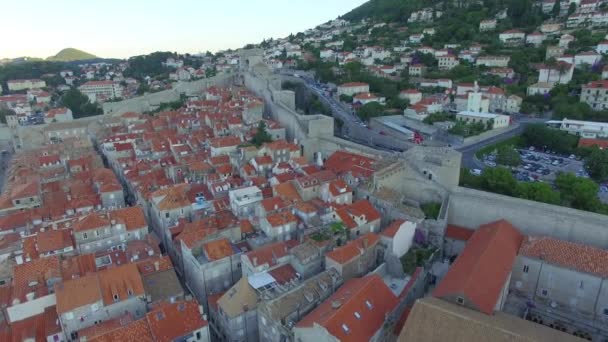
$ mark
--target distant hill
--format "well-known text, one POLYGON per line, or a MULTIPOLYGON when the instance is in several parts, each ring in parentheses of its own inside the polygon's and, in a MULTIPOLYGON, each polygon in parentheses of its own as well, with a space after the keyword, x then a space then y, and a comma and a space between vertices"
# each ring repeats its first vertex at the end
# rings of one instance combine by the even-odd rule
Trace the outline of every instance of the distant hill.
POLYGON ((66 62, 70 61, 89 60, 99 58, 96 56, 91 54, 77 49, 71 48, 65 48, 58 53, 54 56, 49 57, 45 60, 50 61, 66 62))
POLYGON ((363 19, 374 19, 392 21, 407 20, 411 12, 424 7, 426 5, 428 6, 439 1, 429 0, 371 0, 367 2, 349 12, 342 17, 343 19, 351 21, 357 21, 363 19))

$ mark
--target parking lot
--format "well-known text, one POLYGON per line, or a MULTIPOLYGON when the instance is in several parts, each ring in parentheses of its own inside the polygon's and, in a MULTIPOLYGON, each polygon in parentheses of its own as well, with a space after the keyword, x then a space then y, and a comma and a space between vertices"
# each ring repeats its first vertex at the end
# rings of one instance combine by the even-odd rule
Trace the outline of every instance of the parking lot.
POLYGON ((519 152, 523 163, 516 170, 519 172, 515 176, 520 180, 533 180, 554 181, 557 173, 561 172, 568 173, 573 173, 580 177, 590 178, 585 170, 583 161, 576 159, 575 155, 567 156, 550 153, 545 153, 537 151, 520 149, 519 152))
MULTIPOLYGON (((573 155, 567 156, 552 153, 536 151, 533 149, 520 149, 516 151, 520 154, 521 160, 521 164, 517 167, 512 167, 512 172, 518 181, 540 181, 553 182, 558 172, 573 173, 580 177, 590 178, 584 168, 584 163, 573 155)), ((496 161, 497 157, 495 154, 484 155, 482 161, 486 167, 497 167, 496 161)))
MULTIPOLYGON (((537 151, 532 148, 522 149, 517 150, 521 158, 521 166, 511 168, 513 176, 519 181, 526 182, 532 182, 536 181, 545 182, 553 184, 559 172, 572 173, 578 177, 589 178, 589 174, 585 171, 584 162, 574 155, 567 156, 554 153, 537 151)), ((484 155, 482 161, 486 167, 497 167, 496 159, 498 157, 494 154, 484 155)), ((602 202, 608 203, 608 184, 600 184, 598 196, 602 202)), ((479 172, 479 170, 474 171, 479 172)))

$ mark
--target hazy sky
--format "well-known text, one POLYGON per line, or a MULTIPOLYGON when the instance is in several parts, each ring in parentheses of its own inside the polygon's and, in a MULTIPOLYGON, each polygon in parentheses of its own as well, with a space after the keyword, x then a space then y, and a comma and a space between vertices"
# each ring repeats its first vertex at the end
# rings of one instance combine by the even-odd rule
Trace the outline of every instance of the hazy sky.
POLYGON ((343 14, 365 2, 365 0, 107 0, 103 1, 87 0, 7 0, 2 6, 1 24, 5 31, 0 37, 0 58, 13 58, 22 56, 47 57, 55 54, 63 48, 71 47, 83 50, 101 57, 114 57, 121 58, 158 51, 196 52, 240 47, 248 43, 256 43, 268 37, 278 38, 310 28, 343 14))

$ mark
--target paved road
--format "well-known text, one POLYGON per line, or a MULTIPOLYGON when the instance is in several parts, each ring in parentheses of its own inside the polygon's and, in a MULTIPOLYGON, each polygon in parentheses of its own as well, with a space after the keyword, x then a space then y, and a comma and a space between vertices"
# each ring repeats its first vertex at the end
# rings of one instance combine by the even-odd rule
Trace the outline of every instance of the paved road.
MULTIPOLYGON (((304 71, 296 70, 283 70, 279 73, 284 76, 292 77, 296 77, 303 81, 305 85, 327 105, 331 108, 333 116, 343 121, 343 138, 372 147, 393 151, 401 151, 414 146, 410 141, 400 141, 382 134, 365 126, 361 120, 350 109, 337 99, 327 95, 325 91, 316 83, 312 75, 304 71)), ((484 147, 507 139, 523 133, 525 126, 535 123, 543 123, 547 119, 527 118, 520 118, 518 121, 518 127, 512 130, 472 145, 456 149, 463 154, 462 161, 463 166, 469 168, 481 168, 484 166, 474 162, 474 154, 480 149, 484 147)))
POLYGON ((331 109, 333 117, 340 119, 343 123, 342 133, 341 137, 345 139, 372 147, 390 151, 402 151, 415 145, 408 141, 401 141, 390 137, 370 128, 349 108, 339 100, 327 94, 325 90, 321 89, 310 74, 302 71, 282 71, 280 75, 291 77, 295 74, 305 84, 310 91, 317 95, 320 100, 331 109))
POLYGON ((545 119, 527 118, 525 119, 521 119, 517 124, 518 126, 514 129, 477 143, 456 149, 462 153, 462 166, 471 169, 476 168, 483 169, 484 165, 478 162, 476 164, 474 157, 476 152, 485 147, 513 137, 521 134, 524 132, 526 125, 541 123, 548 121, 545 119))

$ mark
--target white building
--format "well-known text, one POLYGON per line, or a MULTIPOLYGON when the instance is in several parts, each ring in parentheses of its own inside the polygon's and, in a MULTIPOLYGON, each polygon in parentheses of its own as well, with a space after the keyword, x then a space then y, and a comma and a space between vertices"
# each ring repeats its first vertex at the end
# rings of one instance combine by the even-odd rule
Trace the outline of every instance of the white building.
POLYGON ((484 65, 490 67, 507 67, 510 60, 510 56, 481 56, 477 58, 476 63, 477 66, 484 65))
POLYGON ((382 104, 386 103, 385 102, 385 98, 383 97, 376 96, 375 94, 369 93, 359 93, 353 97, 353 103, 359 103, 363 105, 370 103, 375 102, 382 104))
POLYGON ((539 32, 534 32, 532 33, 527 35, 526 38, 526 44, 532 45, 537 47, 540 46, 545 39, 545 35, 539 32))
POLYGON ((560 129, 569 133, 572 134, 578 135, 584 138, 608 138, 608 123, 601 122, 597 122, 574 120, 570 120, 565 118, 561 121, 550 121, 546 123, 550 125, 555 124, 559 125, 560 129))
POLYGON ((552 83, 565 84, 569 83, 572 79, 573 74, 574 70, 574 66, 566 62, 561 61, 554 65, 544 65, 539 68, 538 82, 552 83))
POLYGON ((185 65, 184 64, 183 60, 176 59, 172 58, 168 58, 163 64, 167 67, 176 68, 181 68, 185 65))
POLYGON ((365 93, 369 92, 369 84, 360 82, 353 82, 349 83, 346 83, 339 86, 338 85, 337 91, 337 95, 340 96, 342 95, 353 96, 359 93, 365 93))
POLYGON ((594 110, 603 110, 608 109, 608 81, 603 80, 601 81, 593 81, 582 86, 580 101, 586 103, 594 110))
POLYGON ((507 115, 496 114, 490 113, 483 113, 466 111, 462 111, 456 114, 456 119, 463 121, 466 123, 482 123, 485 125, 490 125, 490 129, 496 129, 501 128, 508 127, 510 123, 510 117, 507 115))
POLYGON ((573 36, 569 34, 565 34, 561 36, 559 40, 558 46, 564 48, 568 48, 569 44, 576 39, 573 36))
POLYGON ((499 35, 499 39, 503 44, 508 45, 518 45, 524 42, 526 35, 525 33, 521 31, 516 29, 512 29, 501 33, 499 35))
POLYGON ((489 99, 480 92, 478 91, 468 93, 467 104, 467 111, 470 112, 481 113, 485 113, 489 112, 489 99))
POLYGON ((410 76, 423 76, 425 73, 427 68, 426 65, 422 64, 412 64, 414 65, 410 65, 408 69, 408 72, 410 76))
POLYGON ((602 55, 596 52, 592 51, 588 51, 586 52, 579 53, 574 56, 574 63, 576 67, 581 66, 586 64, 590 66, 592 66, 601 61, 602 55))
POLYGON ((92 103, 99 100, 112 99, 122 96, 122 88, 119 84, 109 80, 104 81, 89 81, 80 86, 79 89, 83 94, 87 95, 92 103))
POLYGON ((554 83, 540 82, 534 84, 529 86, 527 89, 527 94, 528 96, 539 95, 544 95, 549 93, 554 86, 554 83))
POLYGON ((246 217, 253 216, 255 212, 255 208, 257 207, 259 202, 263 199, 262 191, 256 186, 247 187, 233 190, 229 191, 229 196, 230 204, 233 214, 239 217, 246 217))
POLYGON ((496 28, 497 20, 495 19, 490 19, 486 20, 482 20, 479 25, 479 29, 481 32, 490 31, 494 30, 496 28))
POLYGON ((325 50, 321 50, 320 53, 320 58, 323 59, 328 59, 335 58, 335 52, 331 49, 327 49, 325 50))
POLYGON ((459 61, 455 56, 451 55, 447 55, 445 56, 441 56, 437 58, 438 60, 438 66, 440 70, 450 70, 459 65, 459 61))
POLYGON ((521 105, 523 101, 523 100, 520 96, 514 95, 510 95, 507 99, 505 112, 508 113, 519 113, 521 105))
POLYGON ((45 123, 57 122, 61 122, 72 121, 73 119, 72 111, 67 108, 64 107, 60 108, 56 108, 50 109, 45 113, 44 118, 45 123))
POLYGON ((386 228, 380 232, 381 243, 386 247, 389 253, 398 257, 401 257, 407 253, 411 246, 412 246, 417 224, 411 221, 397 220, 393 222, 386 228))
POLYGON ((423 93, 418 90, 414 89, 409 89, 405 90, 402 90, 398 96, 402 99, 406 99, 408 100, 410 104, 414 104, 422 100, 422 94, 423 93))
POLYGON ((17 91, 29 89, 33 89, 42 88, 46 86, 45 81, 38 79, 18 79, 16 80, 8 80, 7 83, 9 91, 17 91))
POLYGON ((596 52, 600 54, 604 54, 608 53, 608 41, 603 41, 599 43, 596 48, 596 52))
POLYGON ((422 39, 424 38, 424 34, 413 34, 409 36, 409 41, 410 43, 417 44, 421 43, 422 39))

